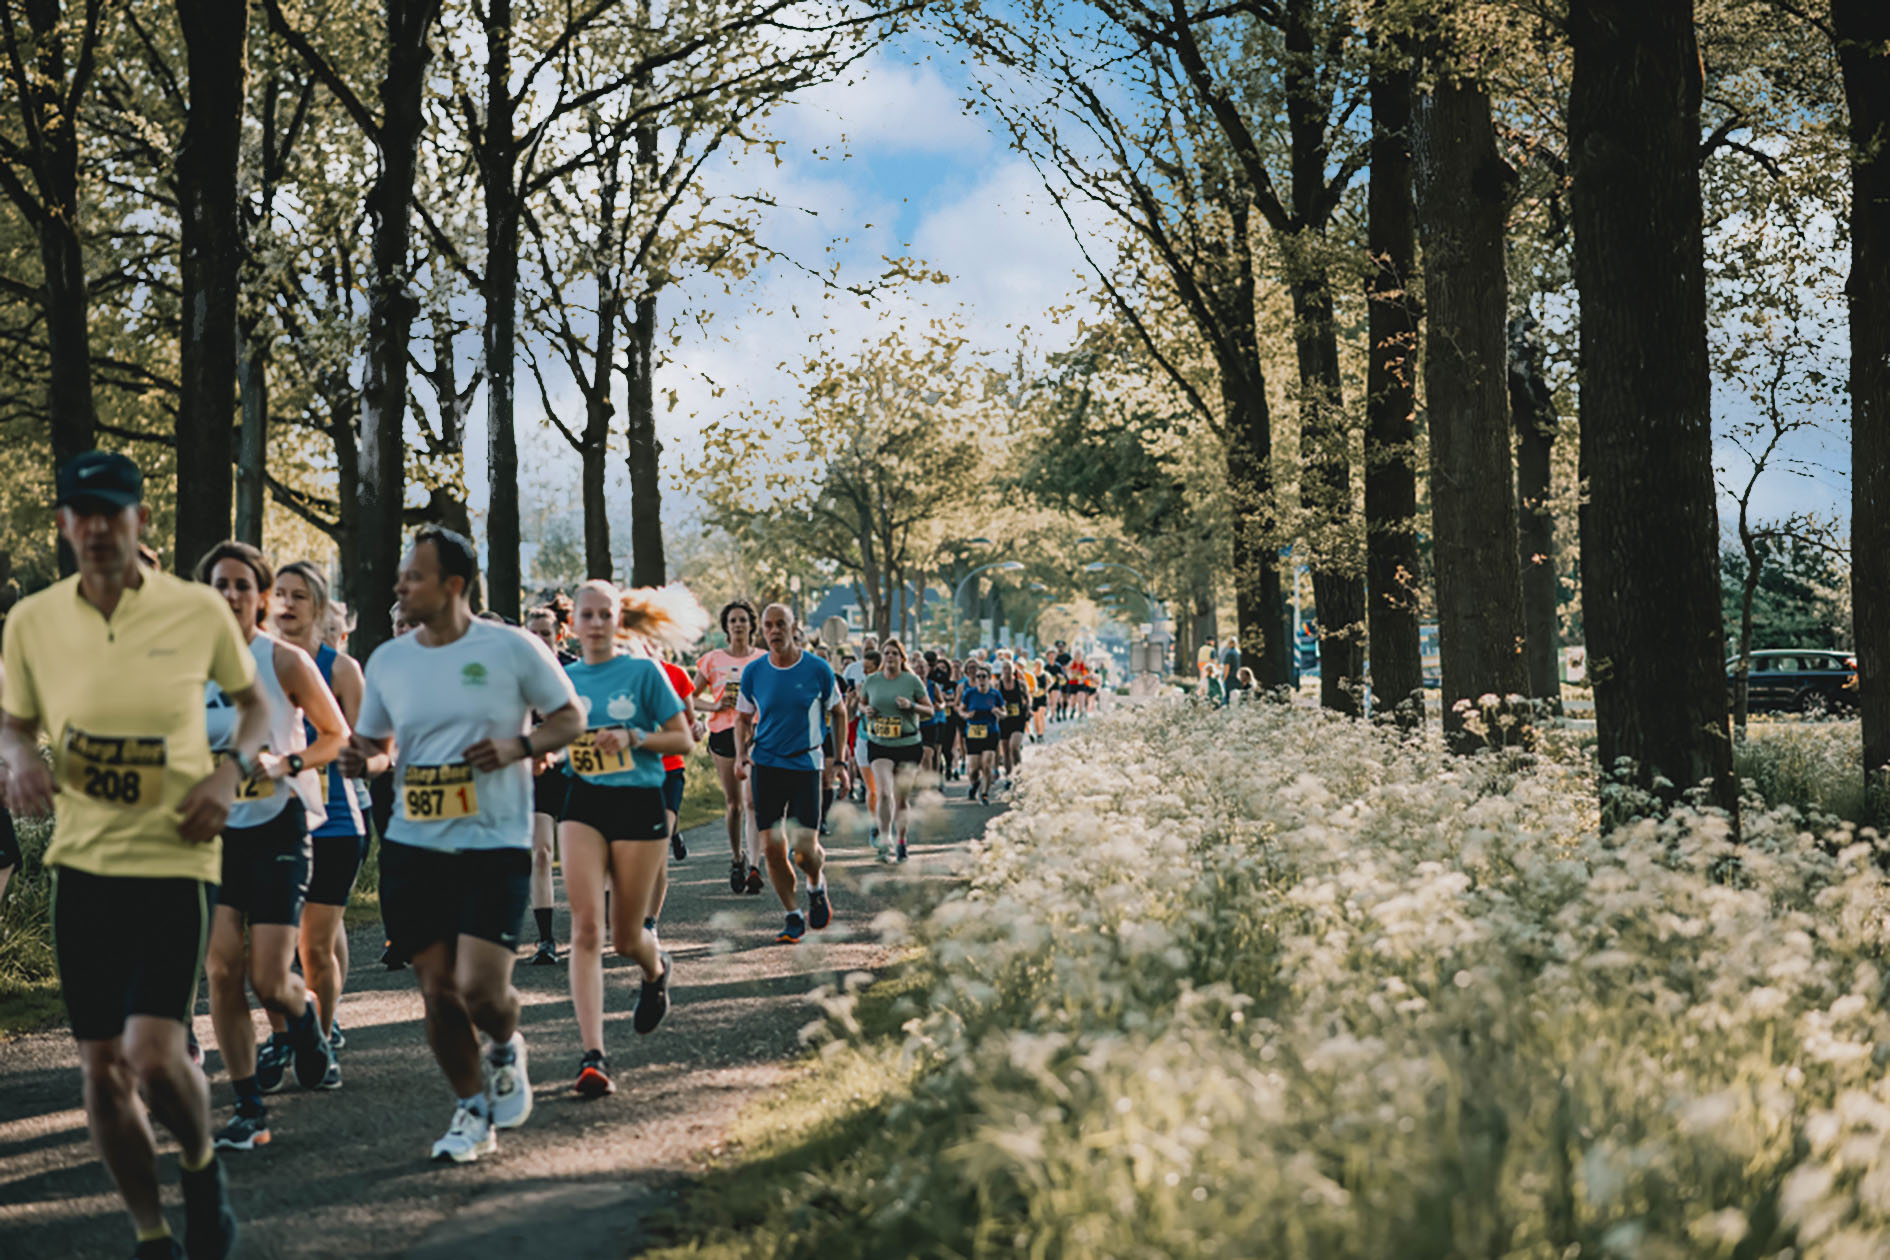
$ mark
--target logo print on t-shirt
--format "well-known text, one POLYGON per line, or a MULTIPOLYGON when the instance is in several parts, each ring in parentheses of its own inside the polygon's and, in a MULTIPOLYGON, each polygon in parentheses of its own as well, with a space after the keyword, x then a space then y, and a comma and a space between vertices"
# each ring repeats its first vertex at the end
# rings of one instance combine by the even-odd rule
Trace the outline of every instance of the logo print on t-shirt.
POLYGON ((461 673, 463 684, 469 686, 485 686, 488 680, 488 672, 486 667, 478 662, 471 662, 463 667, 461 673))
POLYGON ((634 699, 627 693, 620 693, 611 697, 607 704, 607 715, 614 720, 626 721, 636 716, 638 707, 634 699))

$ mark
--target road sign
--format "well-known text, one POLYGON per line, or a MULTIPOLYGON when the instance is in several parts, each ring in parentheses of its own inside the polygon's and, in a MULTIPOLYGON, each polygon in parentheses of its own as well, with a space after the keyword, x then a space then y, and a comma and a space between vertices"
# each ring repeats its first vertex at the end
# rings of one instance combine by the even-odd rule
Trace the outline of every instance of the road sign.
POLYGON ((839 647, 846 639, 848 626, 845 619, 837 615, 826 618, 820 629, 819 636, 822 641, 831 647, 839 647))

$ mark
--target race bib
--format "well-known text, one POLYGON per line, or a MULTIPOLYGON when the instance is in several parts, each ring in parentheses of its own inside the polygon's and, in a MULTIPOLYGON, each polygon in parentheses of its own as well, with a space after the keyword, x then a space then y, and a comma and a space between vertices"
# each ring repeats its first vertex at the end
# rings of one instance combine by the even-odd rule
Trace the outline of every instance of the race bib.
POLYGON ((872 739, 878 741, 885 741, 901 737, 903 733, 903 720, 898 717, 876 716, 869 720, 869 734, 872 739))
MULTIPOLYGON (((254 802, 273 798, 277 787, 273 780, 266 778, 254 779, 246 778, 239 781, 234 794, 234 802, 254 802)), ((234 754, 226 751, 217 753, 217 760, 219 764, 232 760, 234 754)), ((266 747, 260 751, 268 752, 266 747)))
POLYGON ((585 731, 568 748, 571 769, 581 777, 593 779, 606 775, 627 771, 632 768, 631 750, 627 748, 616 752, 606 753, 596 745, 595 732, 585 731))
POLYGON ((479 811, 473 767, 465 764, 443 765, 413 765, 404 767, 402 777, 403 812, 406 820, 417 822, 449 821, 476 816, 479 811))
POLYGON ((967 738, 974 741, 984 740, 989 737, 989 727, 984 724, 968 724, 966 730, 967 738))
POLYGON ((1013 718, 1021 716, 1021 705, 1017 703, 1008 703, 1006 711, 1008 716, 1013 718))
POLYGON ((161 802, 163 777, 168 761, 167 741, 161 737, 126 737, 94 736, 68 726, 63 746, 62 777, 66 789, 92 800, 125 809, 141 810, 155 808, 161 802))

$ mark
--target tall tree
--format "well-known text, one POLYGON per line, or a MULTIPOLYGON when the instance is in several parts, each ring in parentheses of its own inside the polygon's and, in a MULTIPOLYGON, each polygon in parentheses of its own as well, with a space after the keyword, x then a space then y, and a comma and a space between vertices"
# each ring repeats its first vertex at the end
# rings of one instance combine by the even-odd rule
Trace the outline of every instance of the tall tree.
POLYGON ((54 467, 95 446, 98 419, 94 401, 79 173, 80 121, 97 64, 103 0, 7 0, 0 4, 0 33, 5 49, 5 81, 18 113, 18 131, 0 133, 0 186, 35 232, 41 271, 39 288, 15 294, 37 304, 43 315, 49 367, 46 402, 54 467))
POLYGON ((1419 313, 1413 287, 1417 276, 1416 223, 1410 134, 1415 98, 1415 71, 1407 41, 1394 32, 1376 31, 1369 90, 1372 127, 1368 197, 1368 349, 1364 480, 1369 638, 1375 711, 1409 727, 1423 724, 1417 493, 1416 400, 1419 313))
POLYGON ((179 24, 188 49, 189 109, 175 164, 183 250, 180 273, 182 303, 179 406, 176 425, 177 519, 173 562, 179 574, 188 574, 202 555, 230 533, 233 493, 235 380, 239 283, 243 241, 237 182, 243 128, 249 0, 179 0, 179 24))
POLYGON ((1851 193, 1851 268, 1847 291, 1851 335, 1850 376, 1852 459, 1853 626, 1858 657, 1864 764, 1867 778, 1881 795, 1890 769, 1890 8, 1873 0, 1832 0, 1831 15, 1849 112, 1851 193))
POLYGON ((1554 445, 1560 429, 1553 396, 1542 366, 1543 348, 1533 330, 1534 320, 1525 314, 1510 320, 1508 371, 1508 396, 1516 440, 1516 501, 1518 516, 1518 555, 1523 613, 1525 666, 1530 692, 1541 713, 1560 713, 1558 609, 1559 580, 1556 559, 1555 525, 1551 502, 1554 445))
MULTIPOLYGON (((1627 762, 1632 784, 1663 805, 1708 780, 1712 802, 1736 811, 1718 599, 1718 533, 1713 476, 1699 157, 1701 78, 1692 0, 1572 0, 1569 19, 1574 65, 1569 114, 1576 280, 1580 295, 1581 455, 1589 498, 1581 523, 1584 614, 1597 714, 1598 754, 1605 777, 1627 762)), ((1632 796, 1604 789, 1605 820, 1611 823, 1639 808, 1632 796)))
POLYGON ((442 0, 384 0, 386 63, 379 84, 381 110, 378 117, 284 12, 282 0, 266 0, 274 30, 292 46, 377 148, 381 166, 368 201, 373 237, 367 299, 366 360, 361 406, 355 571, 359 579, 359 617, 350 648, 364 657, 392 635, 390 594, 400 557, 404 486, 403 442, 410 335, 417 304, 410 290, 408 273, 418 148, 425 121, 422 105, 432 48, 430 38, 442 0))

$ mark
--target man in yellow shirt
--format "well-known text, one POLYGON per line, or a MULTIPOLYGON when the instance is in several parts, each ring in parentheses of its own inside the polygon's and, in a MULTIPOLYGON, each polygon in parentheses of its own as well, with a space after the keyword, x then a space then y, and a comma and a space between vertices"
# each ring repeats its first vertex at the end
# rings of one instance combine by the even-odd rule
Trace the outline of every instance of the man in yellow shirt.
POLYGON ((149 1108, 180 1145, 189 1260, 226 1257, 234 1248, 237 1224, 211 1140, 208 1083, 187 1057, 186 1041, 220 873, 219 835, 242 777, 255 772, 268 718, 241 630, 217 593, 147 567, 138 560, 139 538, 149 519, 138 468, 124 456, 93 451, 76 457, 58 471, 56 506, 61 533, 78 559, 79 573, 19 603, 5 626, 0 760, 7 766, 6 801, 17 814, 56 816, 45 860, 53 881, 51 916, 63 997, 81 1056, 88 1127, 136 1226, 140 1260, 183 1257, 162 1213, 149 1108), (233 757, 215 766, 204 727, 204 691, 213 680, 239 710, 233 757), (53 746, 50 773, 36 745, 42 731, 53 746))

